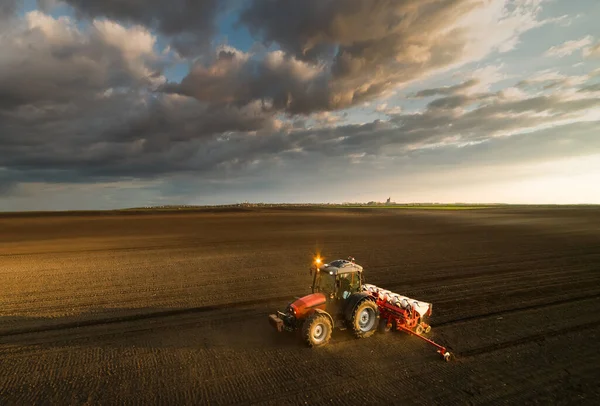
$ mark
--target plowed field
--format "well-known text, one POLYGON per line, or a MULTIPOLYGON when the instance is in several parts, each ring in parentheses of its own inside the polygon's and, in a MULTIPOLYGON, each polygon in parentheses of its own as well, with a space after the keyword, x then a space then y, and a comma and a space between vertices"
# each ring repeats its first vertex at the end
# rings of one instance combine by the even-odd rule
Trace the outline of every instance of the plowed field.
POLYGON ((284 209, 174 213, 4 216, 0 218, 0 405, 61 404, 325 404, 596 404, 600 403, 600 208, 509 208, 462 211, 284 209), (318 251, 328 260, 353 256, 365 269, 367 282, 434 304, 431 337, 450 348, 457 358, 445 364, 432 347, 414 337, 396 331, 359 340, 346 331, 335 330, 329 346, 308 350, 294 335, 278 334, 267 324, 268 313, 285 307, 294 297, 309 293, 310 278, 308 268, 313 254, 318 251))

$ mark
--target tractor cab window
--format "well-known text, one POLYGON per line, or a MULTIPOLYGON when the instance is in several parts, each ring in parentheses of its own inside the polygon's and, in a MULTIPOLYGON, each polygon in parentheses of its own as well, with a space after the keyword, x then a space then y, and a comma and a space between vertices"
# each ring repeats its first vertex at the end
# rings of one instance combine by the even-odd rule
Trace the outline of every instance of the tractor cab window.
POLYGON ((314 292, 318 292, 323 293, 327 296, 335 292, 335 281, 334 276, 326 272, 319 272, 316 276, 315 281, 314 292))
POLYGON ((357 292, 361 290, 361 274, 359 273, 353 273, 353 277, 351 287, 352 292, 357 292))
POLYGON ((353 292, 353 281, 354 273, 346 273, 344 274, 339 274, 337 279, 338 287, 337 295, 339 299, 344 299, 348 296, 353 292))

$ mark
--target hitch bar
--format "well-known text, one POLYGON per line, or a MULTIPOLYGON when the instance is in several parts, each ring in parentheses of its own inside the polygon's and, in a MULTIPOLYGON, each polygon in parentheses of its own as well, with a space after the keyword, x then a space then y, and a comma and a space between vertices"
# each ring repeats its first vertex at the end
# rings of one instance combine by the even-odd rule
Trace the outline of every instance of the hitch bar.
POLYGON ((450 361, 452 355, 451 353, 447 351, 447 348, 443 346, 438 344, 431 340, 415 332, 408 328, 403 325, 399 325, 397 329, 402 330, 427 342, 437 348, 437 353, 439 353, 443 358, 446 362, 450 361))

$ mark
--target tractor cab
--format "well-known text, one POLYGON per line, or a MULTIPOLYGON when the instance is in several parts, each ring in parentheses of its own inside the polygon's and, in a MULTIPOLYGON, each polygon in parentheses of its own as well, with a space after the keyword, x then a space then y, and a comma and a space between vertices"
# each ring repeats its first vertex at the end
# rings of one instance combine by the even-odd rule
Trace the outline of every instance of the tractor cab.
POLYGON ((312 293, 322 293, 329 299, 335 299, 342 300, 346 299, 353 293, 360 292, 364 282, 362 273, 363 269, 359 264, 354 263, 353 258, 348 260, 336 260, 326 264, 321 264, 318 260, 310 272, 313 274, 312 293))

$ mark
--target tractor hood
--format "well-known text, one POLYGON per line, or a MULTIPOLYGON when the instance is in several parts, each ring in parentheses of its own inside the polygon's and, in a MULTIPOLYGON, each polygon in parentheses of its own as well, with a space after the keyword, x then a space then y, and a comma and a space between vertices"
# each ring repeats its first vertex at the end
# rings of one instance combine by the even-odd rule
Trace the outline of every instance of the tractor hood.
POLYGON ((300 319, 305 317, 307 313, 311 312, 312 310, 317 309, 326 310, 326 296, 321 293, 313 293, 298 299, 289 305, 295 312, 296 318, 300 319))

